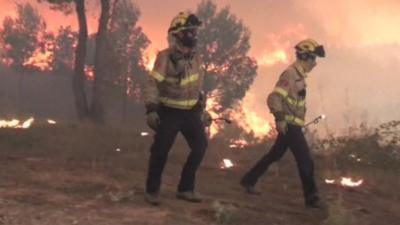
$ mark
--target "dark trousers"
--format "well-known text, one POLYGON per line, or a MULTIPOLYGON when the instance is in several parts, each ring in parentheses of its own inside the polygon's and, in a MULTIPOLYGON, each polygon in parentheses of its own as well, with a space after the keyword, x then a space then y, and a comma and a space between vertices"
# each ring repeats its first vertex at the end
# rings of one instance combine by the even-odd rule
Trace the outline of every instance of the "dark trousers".
POLYGON ((279 134, 276 141, 269 152, 261 158, 261 160, 249 171, 245 175, 242 180, 242 184, 247 185, 254 186, 261 175, 265 173, 270 165, 274 162, 279 160, 284 154, 289 147, 296 160, 298 169, 302 184, 305 200, 306 202, 310 202, 318 200, 318 196, 316 184, 314 180, 314 167, 313 162, 310 155, 310 151, 301 128, 300 126, 295 126, 289 124, 287 133, 285 135, 279 134))
POLYGON ((162 175, 168 156, 168 154, 175 140, 178 133, 181 132, 188 144, 191 150, 181 173, 180 181, 178 187, 178 192, 193 191, 194 189, 196 172, 203 158, 207 145, 207 139, 203 123, 201 119, 201 115, 200 110, 195 109, 191 110, 182 110, 164 107, 162 107, 159 111, 161 122, 154 137, 154 141, 151 147, 151 151, 146 187, 146 191, 149 193, 157 193, 160 189, 162 175))

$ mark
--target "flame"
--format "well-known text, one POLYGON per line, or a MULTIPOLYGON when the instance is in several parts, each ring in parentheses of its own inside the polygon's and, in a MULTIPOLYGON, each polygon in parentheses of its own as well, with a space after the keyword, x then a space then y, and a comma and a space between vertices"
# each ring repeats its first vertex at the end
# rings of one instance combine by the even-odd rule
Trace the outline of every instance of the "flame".
MULTIPOLYGON (((222 107, 219 105, 218 101, 220 96, 221 96, 219 92, 217 91, 212 91, 207 98, 206 107, 206 111, 210 114, 213 119, 218 118, 219 118, 219 116, 216 112, 216 111, 221 109, 222 107)), ((209 128, 209 134, 210 138, 212 138, 221 131, 223 127, 223 123, 219 123, 215 121, 214 121, 209 128)))
POLYGON ((89 80, 94 80, 94 67, 92 66, 85 65, 85 66, 84 70, 86 78, 89 80))
POLYGON ((257 63, 260 65, 270 66, 279 63, 288 63, 289 61, 286 51, 283 49, 277 49, 270 53, 266 53, 257 59, 257 63))
POLYGON ((145 68, 146 67, 148 71, 152 71, 152 69, 153 69, 156 57, 156 54, 153 52, 150 53, 149 52, 147 58, 146 56, 144 60, 145 64, 145 68))
POLYGON ((34 118, 32 117, 22 123, 21 125, 20 122, 20 121, 16 119, 8 120, 0 120, 0 128, 13 128, 26 129, 30 127, 34 121, 34 118))
POLYGON ((255 98, 254 94, 248 93, 245 97, 234 109, 229 115, 231 119, 235 121, 238 125, 240 127, 247 133, 252 135, 256 140, 256 141, 260 141, 264 139, 269 136, 271 130, 271 126, 269 121, 265 118, 256 113, 251 105, 257 104, 255 98))
POLYGON ((334 184, 335 182, 335 180, 333 179, 325 179, 325 182, 328 184, 334 184))
POLYGON ((58 123, 56 121, 51 119, 47 119, 47 121, 48 123, 53 125, 58 123))
POLYGON ((223 159, 221 165, 221 167, 219 168, 223 169, 227 169, 233 167, 234 165, 230 159, 223 159))
POLYGON ((353 179, 349 177, 341 177, 340 180, 330 179, 325 179, 325 183, 329 184, 333 184, 337 183, 344 187, 357 187, 363 184, 364 180, 362 179, 357 180, 359 181, 353 181, 353 179))
POLYGON ((148 136, 150 134, 147 132, 141 132, 141 136, 148 136))
POLYGON ((27 61, 22 64, 25 66, 32 66, 42 71, 51 71, 52 69, 52 67, 50 65, 51 59, 53 55, 54 54, 50 51, 47 51, 43 52, 39 49, 36 49, 34 53, 27 61))
POLYGON ((355 187, 359 186, 363 183, 363 179, 361 179, 357 181, 353 181, 352 178, 348 177, 342 177, 340 183, 343 186, 351 187, 355 187))

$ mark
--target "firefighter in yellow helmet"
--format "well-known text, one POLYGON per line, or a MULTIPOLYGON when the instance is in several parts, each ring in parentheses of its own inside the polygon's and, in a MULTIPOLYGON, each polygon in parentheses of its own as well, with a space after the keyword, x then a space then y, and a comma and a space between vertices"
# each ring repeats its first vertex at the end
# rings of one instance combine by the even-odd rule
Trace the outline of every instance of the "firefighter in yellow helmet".
POLYGON ((191 151, 183 168, 177 190, 176 198, 192 202, 200 202, 201 198, 194 192, 195 184, 195 174, 202 160, 207 147, 207 138, 205 133, 203 117, 205 102, 205 97, 202 93, 203 79, 202 63, 196 50, 197 34, 201 21, 192 13, 180 12, 172 21, 168 30, 169 40, 169 47, 159 52, 155 61, 154 67, 148 79, 147 85, 145 86, 143 95, 146 108, 147 120, 148 125, 155 131, 154 141, 152 145, 146 184, 146 193, 145 198, 150 204, 157 205, 161 203, 159 195, 161 182, 161 178, 168 155, 178 133, 181 132, 189 145, 191 151))
POLYGON ((277 139, 269 152, 249 171, 245 175, 241 180, 241 184, 249 194, 261 194, 254 187, 260 176, 264 174, 272 163, 279 160, 284 154, 289 147, 292 152, 296 160, 302 184, 305 201, 306 206, 316 208, 322 207, 320 199, 318 195, 317 188, 314 178, 314 167, 309 148, 301 128, 304 126, 306 107, 305 101, 306 95, 306 84, 305 79, 310 71, 317 65, 316 60, 317 57, 325 57, 325 52, 323 46, 311 39, 307 39, 298 43, 295 47, 296 57, 296 61, 285 70, 281 75, 273 90, 269 95, 267 99, 267 104, 271 112, 274 116, 278 133, 277 139))

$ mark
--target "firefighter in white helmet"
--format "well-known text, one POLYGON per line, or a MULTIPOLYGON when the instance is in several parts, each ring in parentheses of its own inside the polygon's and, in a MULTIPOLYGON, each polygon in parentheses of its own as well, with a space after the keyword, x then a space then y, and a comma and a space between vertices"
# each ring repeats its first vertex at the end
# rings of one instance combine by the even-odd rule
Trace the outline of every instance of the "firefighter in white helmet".
POLYGON ((176 198, 192 202, 200 202, 201 198, 194 192, 195 184, 195 174, 202 160, 207 147, 207 138, 205 133, 203 117, 205 104, 205 97, 202 93, 203 79, 202 63, 196 49, 198 27, 201 25, 201 21, 192 13, 180 12, 172 21, 168 30, 170 45, 169 47, 159 52, 155 61, 154 67, 149 77, 148 82, 144 89, 144 100, 147 112, 147 122, 150 127, 156 131, 153 144, 152 143, 146 185, 146 193, 145 198, 150 204, 157 205, 161 203, 159 195, 161 182, 161 178, 167 159, 169 151, 173 144, 178 133, 181 132, 189 145, 191 151, 183 168, 177 190, 176 198))
POLYGON ((259 177, 265 173, 270 165, 281 158, 289 147, 292 152, 296 160, 302 184, 305 201, 306 206, 317 208, 321 207, 321 203, 314 178, 314 167, 309 148, 301 128, 305 125, 306 103, 305 105, 306 91, 306 84, 305 79, 310 71, 317 65, 316 60, 317 57, 325 57, 325 52, 323 46, 311 39, 307 39, 298 43, 295 47, 296 57, 296 61, 285 70, 281 75, 272 92, 267 99, 267 104, 271 112, 274 116, 278 133, 277 139, 269 152, 249 171, 245 175, 241 180, 241 184, 249 194, 260 194, 260 192, 255 190, 254 187, 259 177))

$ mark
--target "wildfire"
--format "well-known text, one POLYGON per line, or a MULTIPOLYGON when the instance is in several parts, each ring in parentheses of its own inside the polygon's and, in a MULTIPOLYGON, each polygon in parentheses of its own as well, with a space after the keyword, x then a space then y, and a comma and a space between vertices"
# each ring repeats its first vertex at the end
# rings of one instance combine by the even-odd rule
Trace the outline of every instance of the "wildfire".
POLYGON ((25 66, 32 66, 42 71, 48 71, 52 70, 51 66, 50 65, 51 57, 53 56, 52 52, 48 51, 43 52, 39 49, 37 49, 34 53, 32 57, 31 57, 24 63, 22 64, 25 66))
POLYGON ((282 49, 278 49, 270 53, 267 53, 260 57, 257 61, 258 65, 262 65, 269 66, 279 63, 288 63, 288 57, 286 52, 282 49))
POLYGON ((56 121, 51 119, 47 119, 47 121, 48 123, 53 125, 58 123, 56 121))
POLYGON ((86 65, 84 69, 85 75, 88 80, 94 80, 94 70, 93 66, 88 66, 86 65))
POLYGON ((221 163, 221 164, 220 168, 223 169, 225 169, 232 168, 234 165, 230 159, 223 159, 221 163))
POLYGON ((15 119, 9 120, 0 120, 0 128, 11 128, 26 129, 30 127, 34 121, 34 118, 32 117, 25 121, 21 124, 19 120, 15 119))
MULTIPOLYGON (((214 91, 207 97, 206 109, 209 114, 210 114, 212 118, 217 118, 220 116, 215 112, 220 109, 221 109, 221 107, 218 103, 218 99, 220 95, 218 92, 214 91)), ((214 121, 209 128, 209 134, 210 138, 213 138, 223 127, 223 123, 220 123, 216 121, 214 121)))
POLYGON ((325 183, 330 184, 338 184, 344 187, 357 187, 363 184, 364 180, 362 179, 360 179, 356 181, 349 177, 341 177, 340 180, 330 179, 325 179, 325 183))
POLYGON ((149 56, 147 57, 145 57, 145 66, 147 69, 147 70, 151 71, 153 68, 155 61, 156 57, 154 53, 149 53, 149 56))

